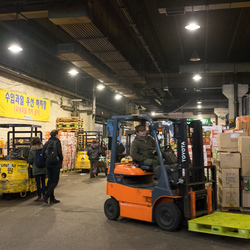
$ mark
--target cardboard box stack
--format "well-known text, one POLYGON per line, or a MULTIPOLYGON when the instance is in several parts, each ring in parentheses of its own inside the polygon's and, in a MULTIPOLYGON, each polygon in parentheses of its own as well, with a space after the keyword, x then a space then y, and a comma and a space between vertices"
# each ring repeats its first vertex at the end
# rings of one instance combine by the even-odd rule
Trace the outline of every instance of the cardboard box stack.
POLYGON ((218 140, 219 164, 218 175, 219 173, 218 184, 218 190, 219 204, 224 208, 240 208, 240 180, 241 172, 240 174, 241 164, 241 156, 239 148, 239 142, 240 138, 242 138, 247 135, 245 132, 238 130, 233 130, 229 131, 223 131, 226 133, 218 133, 218 140))
POLYGON ((77 147, 79 150, 84 148, 83 132, 84 130, 83 126, 84 124, 83 118, 77 117, 62 117, 56 119, 56 124, 58 131, 59 129, 60 138, 62 145, 63 155, 64 157, 63 166, 61 170, 71 170, 75 168, 76 154, 77 147))
POLYGON ((239 173, 240 167, 240 153, 236 152, 220 152, 220 163, 218 171, 217 170, 218 176, 218 191, 219 205, 224 208, 239 208, 240 206, 240 171, 239 173))
POLYGON ((204 162, 204 166, 211 166, 212 164, 211 158, 212 156, 212 148, 211 144, 210 140, 211 141, 210 137, 203 137, 203 148, 204 162))
POLYGON ((250 174, 250 137, 248 136, 243 136, 239 138, 239 151, 241 154, 241 172, 242 192, 242 207, 245 207, 249 208, 250 206, 250 190, 249 186, 250 174))
MULTIPOLYGON (((203 154, 204 162, 204 166, 211 166, 212 164, 211 160, 212 154, 212 147, 210 143, 210 137, 203 137, 203 154)), ((193 159, 192 146, 192 145, 190 141, 190 139, 188 139, 188 151, 190 158, 192 164, 193 159)))

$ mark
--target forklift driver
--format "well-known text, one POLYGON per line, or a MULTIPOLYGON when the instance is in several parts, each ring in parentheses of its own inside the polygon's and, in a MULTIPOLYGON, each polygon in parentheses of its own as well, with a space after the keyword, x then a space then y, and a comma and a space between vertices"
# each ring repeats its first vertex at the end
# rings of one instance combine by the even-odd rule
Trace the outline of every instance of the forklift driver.
POLYGON ((153 171, 155 171, 155 168, 160 165, 160 164, 155 148, 155 144, 154 140, 150 135, 146 135, 146 130, 144 126, 143 125, 139 125, 135 127, 136 132, 136 136, 133 142, 132 141, 131 152, 131 158, 132 156, 134 162, 138 163, 141 167, 143 165, 147 166, 151 166, 153 167, 153 171))

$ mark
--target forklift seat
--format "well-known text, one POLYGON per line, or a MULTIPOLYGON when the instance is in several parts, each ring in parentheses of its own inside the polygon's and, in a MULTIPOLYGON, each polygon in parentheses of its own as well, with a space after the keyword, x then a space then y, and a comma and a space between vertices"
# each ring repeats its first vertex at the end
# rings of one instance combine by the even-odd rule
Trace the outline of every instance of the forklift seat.
POLYGON ((143 171, 148 172, 153 172, 153 167, 151 166, 146 165, 143 165, 139 166, 143 171))

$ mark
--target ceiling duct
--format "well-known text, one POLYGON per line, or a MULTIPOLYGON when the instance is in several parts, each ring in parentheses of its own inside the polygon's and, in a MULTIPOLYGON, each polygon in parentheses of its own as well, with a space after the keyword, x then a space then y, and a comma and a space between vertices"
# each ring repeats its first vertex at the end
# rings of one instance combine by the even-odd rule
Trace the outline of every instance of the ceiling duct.
MULTIPOLYGON (((141 90, 133 88, 132 84, 134 83, 146 86, 145 78, 140 76, 123 56, 109 41, 103 34, 94 24, 91 19, 91 14, 86 4, 83 4, 71 6, 70 11, 61 4, 59 9, 57 9, 58 3, 55 3, 49 10, 49 17, 50 21, 59 26, 69 34, 77 42, 74 44, 70 44, 71 48, 64 46, 67 51, 62 51, 62 44, 58 48, 58 56, 60 59, 69 61, 93 77, 104 82, 104 84, 109 86, 114 91, 118 89, 124 96, 128 95, 138 103, 146 97, 142 95, 141 90), (75 47, 79 48, 83 46, 82 50, 75 51, 75 47)), ((152 99, 150 104, 159 109, 163 107, 152 99)))

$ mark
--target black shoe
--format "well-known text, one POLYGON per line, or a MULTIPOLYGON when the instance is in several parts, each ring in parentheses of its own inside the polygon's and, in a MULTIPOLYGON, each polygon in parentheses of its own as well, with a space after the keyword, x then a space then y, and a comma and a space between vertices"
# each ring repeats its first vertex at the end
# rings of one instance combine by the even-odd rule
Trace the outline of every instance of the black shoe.
POLYGON ((57 203, 60 203, 60 200, 53 199, 49 201, 51 202, 49 203, 55 203, 53 204, 57 203))
POLYGON ((48 204, 48 199, 49 197, 45 194, 43 197, 43 201, 47 204, 48 204))

